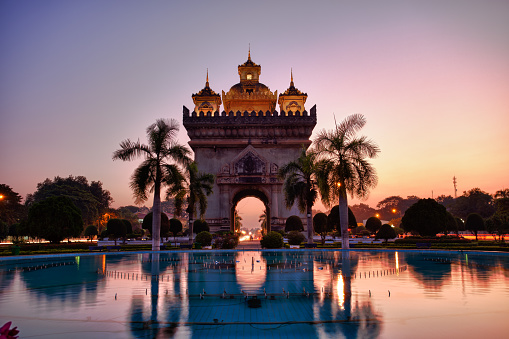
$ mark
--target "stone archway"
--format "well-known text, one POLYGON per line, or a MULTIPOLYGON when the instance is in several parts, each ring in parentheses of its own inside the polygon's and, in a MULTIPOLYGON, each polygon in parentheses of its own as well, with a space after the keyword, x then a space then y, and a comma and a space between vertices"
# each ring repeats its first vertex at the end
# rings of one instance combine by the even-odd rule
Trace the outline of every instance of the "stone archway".
POLYGON ((230 230, 233 231, 235 230, 235 219, 234 215, 238 202, 247 197, 254 197, 259 199, 264 205, 267 215, 266 227, 265 231, 268 232, 271 230, 270 219, 271 215, 270 210, 270 201, 268 197, 265 192, 261 189, 253 187, 244 188, 240 189, 233 195, 231 203, 230 214, 230 230))
POLYGON ((267 222, 269 231, 283 229, 286 218, 292 215, 297 215, 306 220, 305 214, 301 213, 295 205, 288 209, 284 202, 283 181, 277 176, 280 167, 298 158, 302 149, 311 146, 310 136, 316 124, 316 106, 311 107, 309 114, 304 106, 308 95, 295 88, 292 72, 289 88, 278 96, 277 91, 273 92, 267 86, 260 82, 261 66, 253 62, 249 52, 247 62, 238 66, 239 82, 221 95, 211 89, 207 72, 205 87, 193 96, 194 108, 191 113, 184 105, 183 110, 183 124, 190 138, 189 145, 192 149, 200 172, 214 174, 216 178, 212 194, 208 198, 208 206, 205 216, 212 232, 234 230, 233 213, 235 206, 242 197, 253 196, 258 198, 263 202, 270 216, 267 222), (225 111, 219 111, 222 103, 225 111), (275 111, 278 104, 281 111, 275 111))

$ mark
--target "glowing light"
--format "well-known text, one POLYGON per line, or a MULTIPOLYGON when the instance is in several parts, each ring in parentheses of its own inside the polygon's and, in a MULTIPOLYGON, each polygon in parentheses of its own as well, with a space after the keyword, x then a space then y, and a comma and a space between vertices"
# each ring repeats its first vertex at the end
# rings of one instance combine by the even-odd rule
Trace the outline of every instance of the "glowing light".
POLYGON ((339 273, 338 276, 337 280, 337 284, 336 289, 337 289, 338 305, 343 311, 344 309, 344 303, 345 299, 344 288, 344 281, 343 277, 341 273, 339 273))
POLYGON ((396 250, 395 255, 395 259, 396 269, 398 273, 399 271, 399 254, 396 250))
POLYGON ((375 213, 375 217, 378 218, 381 216, 377 213, 376 215, 375 213))

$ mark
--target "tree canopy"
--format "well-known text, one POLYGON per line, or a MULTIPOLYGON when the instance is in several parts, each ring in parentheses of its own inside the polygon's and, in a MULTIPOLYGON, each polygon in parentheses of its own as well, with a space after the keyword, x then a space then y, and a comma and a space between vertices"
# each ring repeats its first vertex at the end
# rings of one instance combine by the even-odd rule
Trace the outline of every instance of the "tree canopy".
POLYGON ((465 224, 465 229, 471 231, 475 234, 476 238, 477 241, 478 238, 478 232, 485 229, 485 225, 484 220, 480 214, 476 213, 470 213, 467 217, 465 224))
POLYGON ((179 232, 182 232, 183 227, 182 223, 179 219, 173 218, 169 220, 169 232, 171 232, 175 238, 179 232))
POLYGON ((328 218, 326 214, 324 213, 317 213, 313 218, 314 231, 319 234, 320 234, 322 242, 322 246, 324 244, 326 235, 333 230, 332 225, 332 223, 328 223, 328 218))
POLYGON ((74 204, 70 198, 61 196, 50 197, 40 202, 34 203, 30 208, 28 218, 29 234, 33 237, 45 239, 53 243, 58 243, 66 238, 73 237, 78 237, 81 233, 83 229, 83 220, 81 216, 81 212, 74 204))
POLYGON ((109 237, 109 238, 113 238, 115 241, 115 245, 118 238, 120 238, 125 237, 127 233, 126 226, 122 219, 113 218, 108 221, 106 231, 109 237))
POLYGON ((89 183, 86 177, 82 176, 71 176, 64 178, 58 176, 51 180, 48 178, 42 182, 37 184, 37 189, 34 193, 27 196, 26 204, 30 206, 35 203, 40 202, 49 197, 68 197, 80 211, 83 219, 86 224, 92 224, 108 209, 112 199, 109 191, 104 190, 100 181, 93 181, 89 183))
POLYGON ((4 184, 0 184, 0 221, 2 221, 9 226, 18 222, 26 216, 26 209, 21 203, 22 198, 18 193, 13 191, 10 186, 4 184))
POLYGON ((436 234, 443 231, 447 223, 447 212, 444 206, 440 204, 433 199, 421 199, 416 203, 406 210, 405 214, 402 219, 402 225, 405 232, 416 232, 423 236, 436 236, 436 234))
POLYGON ((371 217, 367 219, 365 227, 366 227, 367 231, 368 229, 371 233, 375 233, 381 228, 382 224, 381 220, 379 218, 375 217, 371 217))
POLYGON ((304 230, 302 221, 300 217, 295 215, 292 215, 286 219, 285 228, 285 232, 296 231, 302 231, 304 230))
MULTIPOLYGON (((161 221, 160 228, 160 236, 166 236, 167 234, 170 230, 170 222, 168 216, 164 213, 160 213, 160 223, 161 221)), ((142 225, 142 229, 146 229, 147 230, 152 231, 153 217, 153 212, 150 212, 144 217, 142 225)), ((152 233, 152 237, 154 236, 152 233)))
MULTIPOLYGON (((328 216, 327 217, 328 228, 331 228, 332 230, 336 230, 341 233, 341 226, 340 228, 341 220, 339 211, 339 207, 340 206, 336 205, 331 210, 328 216)), ((355 216, 350 208, 348 208, 348 227, 352 229, 353 229, 357 227, 357 222, 355 216)))
POLYGON ((207 222, 206 221, 201 219, 198 219, 193 222, 193 232, 196 234, 198 234, 204 231, 209 232, 210 230, 210 229, 207 222))
POLYGON ((469 214, 474 213, 478 213, 481 217, 486 218, 491 216, 495 211, 495 207, 493 203, 493 199, 491 195, 485 192, 478 188, 474 188, 464 192, 462 196, 458 197, 454 202, 449 205, 449 210, 453 215, 461 218, 466 219, 469 214))
POLYGON ((375 236, 375 239, 384 239, 387 244, 388 239, 392 239, 397 237, 396 231, 394 229, 391 225, 387 224, 383 224, 378 231, 375 236))

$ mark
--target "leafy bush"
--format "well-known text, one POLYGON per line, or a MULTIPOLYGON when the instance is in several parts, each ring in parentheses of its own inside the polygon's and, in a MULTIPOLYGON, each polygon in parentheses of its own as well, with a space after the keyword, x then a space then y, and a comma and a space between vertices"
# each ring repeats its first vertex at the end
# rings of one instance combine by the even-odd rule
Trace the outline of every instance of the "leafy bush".
POLYGON ((123 237, 125 237, 126 233, 126 226, 122 219, 110 219, 108 221, 106 230, 109 238, 115 240, 115 246, 117 243, 117 239, 123 237))
POLYGON ((381 228, 382 224, 380 220, 378 218, 374 217, 370 217, 366 222, 366 229, 370 231, 371 233, 375 233, 381 228))
MULTIPOLYGON (((328 225, 329 228, 339 230, 337 231, 341 232, 340 227, 340 223, 339 206, 337 205, 331 209, 331 211, 327 217, 327 221, 328 225)), ((352 229, 356 228, 357 226, 357 222, 355 216, 351 210, 352 209, 348 208, 348 227, 352 229)))
POLYGON ((480 214, 476 213, 470 213, 467 218, 465 224, 465 229, 468 230, 472 231, 476 237, 476 241, 478 237, 478 231, 483 230, 485 229, 485 225, 484 220, 480 214))
POLYGON ((195 239, 196 242, 201 244, 203 246, 210 246, 212 241, 212 234, 206 231, 201 231, 203 232, 198 233, 195 239))
POLYGON ((389 238, 390 239, 396 238, 396 233, 394 229, 391 225, 387 224, 383 224, 378 231, 375 236, 375 239, 384 239, 386 243, 387 242, 389 238))
MULTIPOLYGON (((353 234, 357 235, 361 235, 362 232, 367 231, 366 227, 362 226, 360 226, 356 227, 356 228, 352 230, 353 234)), ((369 231, 368 232, 369 234, 369 231)))
POLYGON ((293 216, 288 217, 286 221, 285 227, 285 231, 287 232, 294 231, 302 231, 304 230, 303 225, 301 218, 295 215, 291 215, 293 216))
POLYGON ((216 248, 225 249, 232 249, 236 248, 239 242, 239 236, 231 232, 226 232, 215 237, 215 244, 216 248))
POLYGON ((198 219, 193 222, 193 233, 198 234, 204 231, 209 232, 210 230, 210 229, 207 222, 206 221, 201 219, 198 219))
POLYGON ((178 233, 182 232, 183 227, 181 222, 179 219, 173 218, 169 220, 169 232, 171 232, 172 233, 174 237, 176 237, 178 233))
POLYGON ((277 232, 272 231, 265 235, 264 235, 260 241, 262 248, 274 249, 283 247, 283 238, 281 234, 277 232))
POLYGON ((445 207, 434 200, 435 199, 421 199, 410 207, 406 211, 402 219, 402 225, 405 232, 418 232, 420 235, 425 236, 432 237, 443 231, 447 222, 447 211, 445 207))
POLYGON ((94 236, 98 235, 98 231, 96 226, 94 225, 90 225, 85 229, 84 233, 84 237, 89 237, 90 242, 92 240, 94 236))
POLYGON ((287 234, 288 242, 291 245, 300 245, 305 239, 305 237, 301 232, 297 231, 292 231, 287 234))
MULTIPOLYGON (((168 217, 165 213, 161 213, 161 217, 160 236, 164 237, 168 234, 169 230, 170 224, 168 217)), ((152 232, 152 226, 153 212, 150 212, 144 217, 142 225, 142 229, 152 232)))

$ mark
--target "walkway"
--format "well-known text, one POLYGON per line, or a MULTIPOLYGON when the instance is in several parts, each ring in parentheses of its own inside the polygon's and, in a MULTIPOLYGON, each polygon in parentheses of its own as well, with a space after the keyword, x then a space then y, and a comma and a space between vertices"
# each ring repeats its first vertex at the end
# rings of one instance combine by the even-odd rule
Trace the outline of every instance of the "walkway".
POLYGON ((259 250, 261 249, 260 240, 253 240, 251 241, 243 241, 239 242, 239 244, 236 249, 241 250, 259 250))

